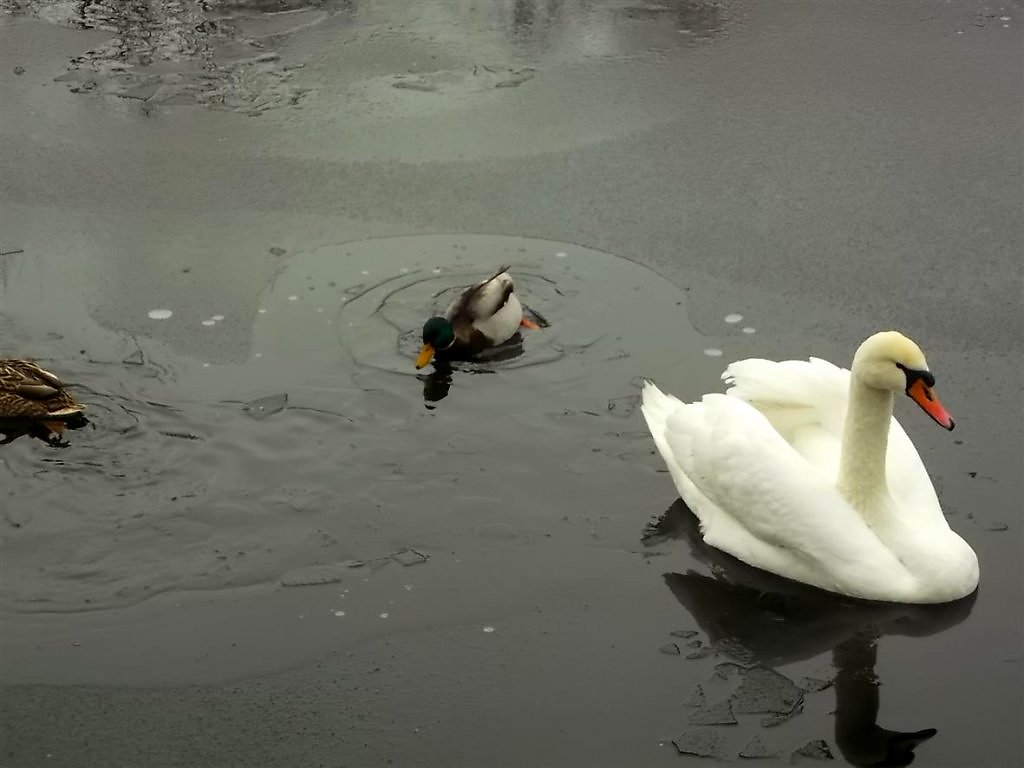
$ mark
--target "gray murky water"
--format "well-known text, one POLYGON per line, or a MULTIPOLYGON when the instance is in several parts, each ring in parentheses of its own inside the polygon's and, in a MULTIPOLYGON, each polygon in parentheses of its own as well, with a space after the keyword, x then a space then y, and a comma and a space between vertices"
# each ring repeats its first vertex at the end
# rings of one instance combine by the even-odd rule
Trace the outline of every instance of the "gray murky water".
POLYGON ((784 765, 828 759, 866 765, 1007 766, 1021 762, 1020 398, 1008 382, 1019 381, 1020 183, 1020 4, 659 2, 3 2, 0 20, 0 253, 0 354, 34 355, 73 383, 93 422, 60 451, 25 438, 1 449, 0 750, 5 766, 452 765, 784 765), (923 342, 959 429, 939 436, 910 409, 897 414, 921 449, 954 527, 979 551, 983 581, 978 595, 945 607, 876 605, 838 599, 756 572, 702 545, 635 411, 640 376, 687 398, 714 389, 728 359, 817 354, 841 363, 879 322, 905 328, 923 342), (494 359, 432 372, 413 369, 419 326, 453 291, 509 262, 524 303, 549 322, 494 359))

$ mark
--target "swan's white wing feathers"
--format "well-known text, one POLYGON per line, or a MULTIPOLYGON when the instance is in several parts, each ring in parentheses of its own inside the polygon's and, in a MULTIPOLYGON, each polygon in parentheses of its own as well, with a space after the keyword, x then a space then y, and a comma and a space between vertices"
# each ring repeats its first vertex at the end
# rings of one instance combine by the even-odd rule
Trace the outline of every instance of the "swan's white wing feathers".
MULTIPOLYGON (((772 425, 806 459, 832 478, 837 477, 842 434, 848 402, 850 371, 813 356, 807 361, 794 360, 777 362, 760 359, 749 359, 731 363, 723 374, 728 395, 746 401, 762 412, 772 425)), ((891 494, 908 516, 933 521, 942 514, 931 480, 915 447, 894 416, 891 421, 886 466, 887 483, 891 494)))
POLYGON ((835 489, 831 479, 811 465, 786 442, 763 414, 740 398, 723 395, 706 395, 700 403, 684 404, 648 383, 644 388, 643 409, 658 448, 681 494, 701 521, 705 542, 758 567, 826 588, 853 594, 892 591, 894 573, 910 576, 835 489))

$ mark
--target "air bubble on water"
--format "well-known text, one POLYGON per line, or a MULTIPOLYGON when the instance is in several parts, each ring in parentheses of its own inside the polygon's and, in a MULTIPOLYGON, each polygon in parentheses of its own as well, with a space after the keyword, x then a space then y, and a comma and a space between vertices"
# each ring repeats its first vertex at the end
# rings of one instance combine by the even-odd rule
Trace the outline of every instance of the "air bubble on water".
POLYGON ((706 356, 713 357, 720 357, 723 355, 723 351, 719 349, 715 348, 709 348, 702 351, 706 356))
POLYGON ((734 324, 740 322, 743 318, 743 314, 732 313, 725 316, 724 319, 725 323, 734 324))
POLYGON ((148 312, 148 318, 156 320, 164 320, 170 318, 174 312, 168 309, 153 309, 148 312))

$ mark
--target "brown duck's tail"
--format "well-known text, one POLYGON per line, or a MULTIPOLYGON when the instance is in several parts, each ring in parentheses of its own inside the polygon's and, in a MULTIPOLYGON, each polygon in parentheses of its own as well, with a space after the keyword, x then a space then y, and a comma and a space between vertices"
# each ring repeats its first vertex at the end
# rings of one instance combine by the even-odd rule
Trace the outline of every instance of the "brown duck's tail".
POLYGON ((509 265, 503 265, 489 278, 483 282, 488 282, 496 278, 500 275, 508 271, 512 267, 509 265))

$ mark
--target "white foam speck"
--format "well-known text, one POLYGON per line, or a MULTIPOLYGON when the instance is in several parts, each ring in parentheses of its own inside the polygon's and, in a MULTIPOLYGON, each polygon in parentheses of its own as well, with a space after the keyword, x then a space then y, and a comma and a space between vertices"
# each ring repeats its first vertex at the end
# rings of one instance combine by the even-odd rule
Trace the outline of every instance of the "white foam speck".
POLYGON ((963 30, 957 30, 956 34, 960 35, 964 34, 963 30))
POLYGON ((202 367, 207 368, 209 368, 211 363, 205 362, 203 364, 202 362, 202 367))
POLYGON ((207 319, 209 320, 204 320, 200 323, 204 326, 214 326, 217 322, 211 319, 207 319))
POLYGON ((732 313, 725 316, 724 319, 725 323, 734 324, 739 322, 743 319, 743 315, 736 313, 732 313))
POLYGON ((1011 26, 1007 23, 1005 23, 1001 25, 1003 26, 1001 27, 1005 28, 1009 28, 1011 26))
POLYGON ((332 612, 335 617, 342 617, 346 615, 344 611, 339 610, 336 610, 332 612))
POLYGON ((170 318, 174 312, 168 309, 153 309, 148 312, 148 318, 156 320, 164 320, 170 318))
POLYGON ((414 587, 414 585, 410 584, 407 584, 403 585, 405 590, 407 591, 411 591, 414 587))
POLYGON ((253 354, 255 358, 261 358, 263 355, 263 353, 261 352, 257 352, 253 354))
POLYGON ((289 301, 296 301, 298 300, 298 296, 296 295, 292 295, 288 296, 288 298, 289 301))
POLYGON ((439 274, 441 271, 441 269, 439 268, 435 268, 432 270, 434 274, 439 274))
POLYGON ((409 269, 404 267, 400 269, 400 273, 403 274, 405 274, 409 272, 409 269))
POLYGON ((343 296, 341 300, 343 302, 347 302, 349 299, 349 297, 345 296, 343 296))
POLYGON ((1007 16, 1001 16, 1000 19, 1000 21, 1007 22, 1011 20, 1011 17, 1007 16))
POLYGON ((319 313, 325 312, 323 311, 325 310, 321 307, 320 307, 315 310, 319 313))
POLYGON ((745 334, 754 334, 756 331, 755 327, 747 326, 742 328, 742 332, 745 334))
POLYGON ((485 633, 491 633, 495 632, 495 628, 492 626, 483 626, 482 631, 485 633))
POLYGON ((360 274, 365 276, 370 274, 369 271, 370 270, 362 270, 360 274))
POLYGON ((225 317, 225 316, 221 314, 212 315, 210 319, 216 322, 224 321, 225 317))
POLYGON ((389 617, 389 613, 385 612, 383 612, 379 614, 381 619, 386 619, 389 617))
POLYGON ((567 257, 567 253, 565 252, 558 252, 554 255, 558 258, 565 258, 567 257))
POLYGON ((266 314, 267 312, 268 311, 264 308, 260 308, 257 310, 259 314, 266 314))
POLYGON ((714 348, 710 348, 703 350, 704 354, 710 357, 721 357, 723 354, 722 350, 714 348))

